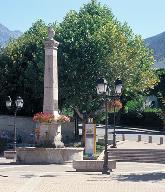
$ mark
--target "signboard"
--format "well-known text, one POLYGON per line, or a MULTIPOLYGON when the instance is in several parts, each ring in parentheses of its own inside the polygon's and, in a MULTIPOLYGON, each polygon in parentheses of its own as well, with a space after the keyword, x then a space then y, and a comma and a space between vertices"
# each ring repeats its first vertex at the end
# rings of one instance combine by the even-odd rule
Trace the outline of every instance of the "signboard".
POLYGON ((87 124, 85 124, 85 154, 87 154, 91 155, 96 153, 96 125, 91 123, 87 124))

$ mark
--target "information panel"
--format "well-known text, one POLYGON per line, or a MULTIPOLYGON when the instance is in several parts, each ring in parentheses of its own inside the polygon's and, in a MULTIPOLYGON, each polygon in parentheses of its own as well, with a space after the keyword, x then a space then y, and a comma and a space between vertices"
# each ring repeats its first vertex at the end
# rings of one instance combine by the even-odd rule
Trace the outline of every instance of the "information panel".
POLYGON ((96 124, 88 123, 90 124, 85 124, 85 154, 87 154, 91 155, 96 153, 96 124))

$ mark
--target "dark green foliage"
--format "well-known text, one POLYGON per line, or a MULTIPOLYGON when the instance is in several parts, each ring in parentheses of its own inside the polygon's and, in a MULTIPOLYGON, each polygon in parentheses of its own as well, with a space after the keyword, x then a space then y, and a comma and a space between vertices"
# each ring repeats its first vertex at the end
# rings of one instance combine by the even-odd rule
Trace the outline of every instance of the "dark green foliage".
POLYGON ((162 109, 165 111, 165 69, 159 69, 158 71, 157 69, 157 74, 160 80, 160 82, 153 88, 155 89, 150 90, 150 94, 152 94, 156 96, 158 97, 156 98, 158 98, 162 109))
POLYGON ((43 38, 45 38, 47 34, 47 26, 40 20, 34 23, 32 27, 19 38, 10 42, 7 47, 3 49, 0 55, 0 67, 1 71, 0 80, 1 96, 10 95, 14 100, 19 94, 24 100, 24 107, 22 113, 29 115, 42 110, 43 96, 43 83, 44 61, 44 51, 43 38))
POLYGON ((96 159, 100 156, 96 155, 84 155, 83 158, 83 160, 98 160, 96 159))
POLYGON ((0 138, 0 153, 1 153, 6 149, 7 143, 6 139, 0 138))
POLYGON ((121 115, 121 121, 122 125, 129 126, 133 126, 137 127, 139 126, 145 128, 143 127, 150 129, 154 129, 159 130, 159 131, 163 129, 163 121, 161 115, 161 113, 155 112, 144 112, 140 113, 132 112, 128 112, 130 113, 125 113, 121 115))
POLYGON ((126 112, 138 112, 143 111, 144 97, 141 95, 134 97, 133 99, 127 102, 125 108, 126 112))

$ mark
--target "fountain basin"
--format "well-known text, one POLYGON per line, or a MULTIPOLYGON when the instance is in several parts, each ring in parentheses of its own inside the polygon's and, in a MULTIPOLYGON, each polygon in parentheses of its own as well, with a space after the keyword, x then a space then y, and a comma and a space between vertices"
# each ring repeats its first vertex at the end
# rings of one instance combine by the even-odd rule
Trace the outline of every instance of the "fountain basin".
POLYGON ((18 164, 63 164, 70 161, 70 162, 74 160, 83 160, 83 153, 84 149, 82 148, 45 148, 27 147, 19 147, 21 148, 17 148, 17 152, 16 161, 18 164))

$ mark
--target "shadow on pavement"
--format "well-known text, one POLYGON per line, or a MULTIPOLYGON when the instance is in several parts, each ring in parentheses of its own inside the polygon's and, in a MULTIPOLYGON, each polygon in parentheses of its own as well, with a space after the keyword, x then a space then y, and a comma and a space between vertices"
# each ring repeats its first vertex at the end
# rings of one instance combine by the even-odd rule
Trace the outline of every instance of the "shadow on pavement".
POLYGON ((19 165, 15 162, 0 162, 0 165, 19 165))
POLYGON ((130 181, 134 182, 145 181, 143 182, 152 181, 156 181, 154 182, 159 181, 165 179, 165 173, 158 172, 155 172, 151 173, 137 174, 121 175, 116 177, 118 181, 130 181))

